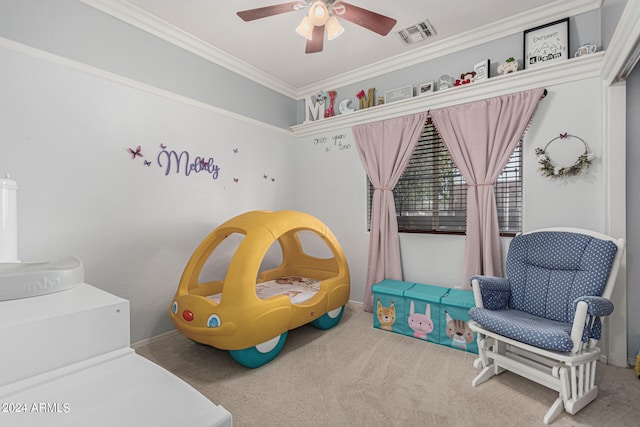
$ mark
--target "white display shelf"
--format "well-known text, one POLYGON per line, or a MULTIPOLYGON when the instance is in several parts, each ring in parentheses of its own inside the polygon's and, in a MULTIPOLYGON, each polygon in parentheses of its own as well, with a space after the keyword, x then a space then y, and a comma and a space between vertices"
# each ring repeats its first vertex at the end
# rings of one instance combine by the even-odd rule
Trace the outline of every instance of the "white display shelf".
POLYGON ((373 122, 449 106, 540 87, 548 88, 554 85, 600 76, 602 72, 603 62, 606 52, 597 53, 567 60, 567 61, 534 69, 523 70, 507 75, 492 77, 486 80, 473 83, 399 101, 339 115, 329 118, 304 123, 290 127, 293 134, 300 137, 314 135, 346 128, 355 125, 373 122))

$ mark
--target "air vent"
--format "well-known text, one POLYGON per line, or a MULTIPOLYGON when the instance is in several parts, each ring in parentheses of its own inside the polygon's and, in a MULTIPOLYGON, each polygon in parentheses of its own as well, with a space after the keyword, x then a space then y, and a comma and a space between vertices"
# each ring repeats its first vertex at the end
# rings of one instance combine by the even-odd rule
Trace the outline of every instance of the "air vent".
POLYGON ((421 42, 428 38, 432 37, 436 34, 434 29, 427 19, 416 24, 401 30, 397 31, 397 33, 400 38, 405 44, 409 45, 421 42))

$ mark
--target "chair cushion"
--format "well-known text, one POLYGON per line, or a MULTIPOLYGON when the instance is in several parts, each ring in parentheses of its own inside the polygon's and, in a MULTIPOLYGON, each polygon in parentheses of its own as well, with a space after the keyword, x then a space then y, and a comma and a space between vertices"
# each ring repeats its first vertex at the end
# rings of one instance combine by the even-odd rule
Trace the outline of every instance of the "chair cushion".
POLYGON ((578 233, 563 231, 540 231, 515 237, 510 244, 506 262, 507 276, 511 284, 511 293, 508 307, 537 316, 561 322, 572 322, 575 312, 573 301, 582 296, 601 296, 607 281, 610 269, 618 247, 613 242, 578 233))
POLYGON ((573 344, 571 337, 572 324, 542 318, 528 313, 513 309, 490 310, 483 308, 472 307, 469 311, 470 318, 480 324, 483 328, 501 335, 536 347, 557 351, 571 351, 573 344))

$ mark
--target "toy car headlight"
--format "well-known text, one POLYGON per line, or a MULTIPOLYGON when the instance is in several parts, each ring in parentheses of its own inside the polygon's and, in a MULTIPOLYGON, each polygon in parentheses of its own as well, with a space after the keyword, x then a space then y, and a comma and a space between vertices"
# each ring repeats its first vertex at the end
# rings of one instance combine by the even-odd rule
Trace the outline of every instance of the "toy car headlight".
POLYGON ((219 317, 217 314, 213 314, 208 318, 207 323, 207 327, 212 328, 220 327, 221 326, 221 322, 219 317))

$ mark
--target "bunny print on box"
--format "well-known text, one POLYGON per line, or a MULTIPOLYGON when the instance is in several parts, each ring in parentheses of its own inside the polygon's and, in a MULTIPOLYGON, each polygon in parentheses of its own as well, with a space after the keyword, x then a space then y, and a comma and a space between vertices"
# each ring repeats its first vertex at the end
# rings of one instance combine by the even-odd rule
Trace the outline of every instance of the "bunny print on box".
POLYGON ((410 314, 408 318, 408 323, 410 327, 414 332, 414 337, 420 339, 427 340, 427 334, 432 332, 434 328, 434 324, 432 320, 430 315, 431 309, 430 304, 427 304, 425 314, 415 313, 414 301, 410 301, 410 314))

